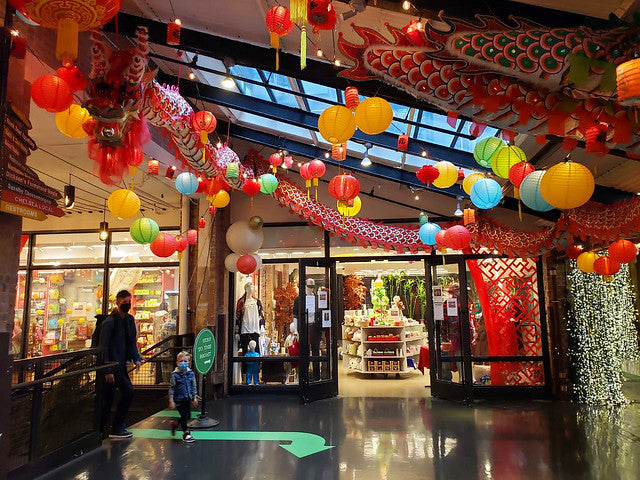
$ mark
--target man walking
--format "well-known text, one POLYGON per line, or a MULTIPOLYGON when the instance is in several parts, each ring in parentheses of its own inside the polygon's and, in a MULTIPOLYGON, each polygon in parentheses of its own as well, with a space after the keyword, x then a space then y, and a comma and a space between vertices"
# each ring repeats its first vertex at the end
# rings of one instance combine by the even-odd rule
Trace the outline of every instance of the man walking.
POLYGON ((132 433, 125 430, 124 424, 133 396, 133 388, 126 369, 127 362, 134 361, 138 369, 141 364, 141 358, 136 345, 137 332, 133 316, 128 313, 131 307, 132 296, 130 292, 123 290, 116 294, 116 307, 100 326, 99 345, 104 351, 104 362, 117 362, 118 364, 107 370, 105 376, 104 402, 101 420, 101 430, 104 434, 109 421, 111 407, 117 387, 120 391, 120 398, 118 402, 109 438, 120 439, 132 437, 132 433))

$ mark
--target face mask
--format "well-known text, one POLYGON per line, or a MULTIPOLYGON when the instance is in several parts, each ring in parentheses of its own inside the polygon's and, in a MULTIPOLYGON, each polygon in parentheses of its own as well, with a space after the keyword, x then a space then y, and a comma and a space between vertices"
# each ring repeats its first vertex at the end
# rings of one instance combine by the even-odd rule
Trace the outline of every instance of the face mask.
POLYGON ((182 362, 178 362, 178 368, 183 371, 187 370, 188 366, 188 362, 186 361, 180 361, 182 362))
POLYGON ((131 303, 122 303, 119 308, 125 313, 129 312, 129 311, 131 307, 131 303))

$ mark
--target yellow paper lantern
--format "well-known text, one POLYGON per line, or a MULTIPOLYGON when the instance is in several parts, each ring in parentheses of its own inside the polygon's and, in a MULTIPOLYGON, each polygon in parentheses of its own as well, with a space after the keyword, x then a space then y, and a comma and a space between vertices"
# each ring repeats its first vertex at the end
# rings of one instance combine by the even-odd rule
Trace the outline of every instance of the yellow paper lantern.
POLYGON ((220 192, 213 196, 212 195, 211 203, 214 207, 219 208, 223 208, 227 206, 230 202, 230 197, 228 193, 224 190, 221 190, 220 192))
POLYGON ((43 315, 44 311, 42 309, 38 309, 37 311, 36 309, 36 314, 39 315, 43 315))
POLYGON ((352 217, 358 214, 361 210, 362 204, 360 197, 356 196, 352 201, 352 205, 350 207, 349 202, 345 201, 337 201, 337 209, 340 214, 347 217, 352 217))
POLYGON ((70 309, 66 309, 65 312, 67 314, 71 314, 72 312, 72 310, 70 309))
POLYGON ((126 189, 118 189, 110 194, 107 204, 111 213, 119 219, 124 219, 134 217, 140 210, 140 206, 141 206, 139 197, 132 190, 126 189))
POLYGON ((64 320, 62 319, 58 319, 57 324, 59 325, 57 326, 62 326, 64 324, 64 320))
POLYGON ((71 138, 83 138, 87 136, 87 132, 83 128, 83 124, 88 120, 92 118, 88 110, 77 104, 72 104, 69 108, 55 115, 55 123, 60 132, 71 138))
POLYGON ((331 144, 335 144, 344 143, 354 135, 356 127, 356 121, 352 112, 344 106, 338 105, 334 105, 324 110, 318 120, 318 128, 323 138, 331 144))
POLYGON ((585 273, 594 273, 594 262, 599 258, 597 254, 593 252, 583 252, 578 256, 577 261, 577 265, 578 269, 585 273))
POLYGON ((497 176, 507 179, 509 178, 509 172, 512 166, 520 162, 527 161, 527 157, 523 150, 516 146, 510 145, 511 146, 506 146, 499 149, 491 156, 491 165, 492 169, 497 176))
POLYGON ((371 97, 361 102, 357 107, 355 113, 355 123, 362 132, 369 135, 374 135, 382 133, 389 128, 393 119, 393 111, 391 105, 384 99, 377 97, 371 97))
POLYGON ((463 183, 462 185, 465 192, 469 195, 470 195, 471 189, 474 183, 478 181, 487 177, 484 174, 480 173, 472 173, 464 178, 463 183))
POLYGON ((458 170, 456 166, 452 163, 447 161, 440 161, 433 166, 441 173, 438 177, 433 183, 434 186, 440 188, 446 188, 450 187, 456 183, 458 179, 458 170))
POLYGON ((557 164, 550 168, 543 176, 540 182, 540 191, 543 198, 551 205, 556 208, 563 210, 575 208, 579 207, 587 202, 591 197, 595 188, 595 181, 593 176, 589 169, 582 164, 569 161, 557 164))

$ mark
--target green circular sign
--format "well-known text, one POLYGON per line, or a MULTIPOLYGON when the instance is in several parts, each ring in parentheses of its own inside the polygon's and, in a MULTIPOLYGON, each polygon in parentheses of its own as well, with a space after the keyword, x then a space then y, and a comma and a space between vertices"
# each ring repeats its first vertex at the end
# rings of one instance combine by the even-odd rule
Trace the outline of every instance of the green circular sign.
POLYGON ((215 359, 216 349, 216 345, 215 338, 211 330, 204 328, 206 329, 201 330, 196 337, 193 350, 194 365, 197 372, 204 375, 212 368, 215 359))

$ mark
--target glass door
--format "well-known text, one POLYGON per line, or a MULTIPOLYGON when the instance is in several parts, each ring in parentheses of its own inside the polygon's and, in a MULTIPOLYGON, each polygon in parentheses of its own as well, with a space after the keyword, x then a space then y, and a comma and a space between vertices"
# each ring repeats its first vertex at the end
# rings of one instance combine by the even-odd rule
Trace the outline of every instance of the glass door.
POLYGON ((427 292, 427 321, 429 337, 431 391, 433 396, 456 401, 469 402, 472 398, 472 382, 470 353, 470 335, 466 271, 463 257, 446 257, 445 263, 439 255, 425 260, 426 284, 430 286, 430 292, 427 292))
POLYGON ((300 339, 300 390, 301 400, 305 403, 337 395, 338 390, 337 375, 337 334, 338 330, 336 310, 338 295, 336 288, 335 261, 321 259, 317 260, 304 259, 300 261, 299 294, 294 305, 300 339))

